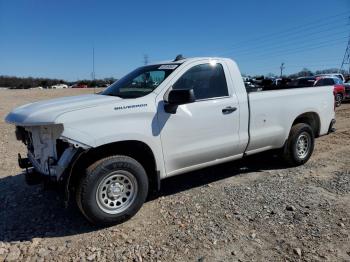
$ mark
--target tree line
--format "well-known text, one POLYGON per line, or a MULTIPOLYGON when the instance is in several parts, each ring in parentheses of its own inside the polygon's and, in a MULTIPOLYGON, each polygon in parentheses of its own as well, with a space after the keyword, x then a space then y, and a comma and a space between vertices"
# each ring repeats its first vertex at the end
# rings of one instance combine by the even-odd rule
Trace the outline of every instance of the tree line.
POLYGON ((344 70, 340 70, 340 72, 339 73, 339 69, 335 68, 333 68, 322 70, 317 70, 314 72, 306 68, 304 68, 299 72, 295 73, 288 76, 290 78, 295 78, 299 77, 312 76, 322 74, 340 73, 343 74, 344 76, 348 76, 348 73, 344 70))
POLYGON ((77 84, 78 85, 86 85, 89 87, 105 87, 111 84, 118 79, 112 78, 114 77, 101 79, 91 80, 81 80, 73 82, 66 81, 61 79, 40 78, 30 77, 26 77, 4 76, 0 76, 0 87, 5 87, 13 89, 26 89, 38 87, 47 88, 51 87, 52 85, 63 84, 70 86, 77 84))
MULTIPOLYGON (((117 80, 113 77, 101 79, 91 80, 82 80, 71 82, 60 79, 41 78, 27 77, 4 76, 0 76, 0 87, 5 87, 13 89, 26 89, 33 88, 37 87, 48 88, 53 85, 61 84, 65 84, 69 86, 76 85, 86 85, 89 87, 105 87, 111 84, 117 80)), ((339 69, 333 68, 322 70, 317 70, 314 72, 304 67, 302 70, 296 73, 283 76, 290 78, 294 78, 306 76, 311 76, 319 74, 334 73, 338 73, 339 69)), ((341 73, 345 76, 350 77, 345 70, 341 70, 340 74, 341 73)), ((277 77, 277 75, 271 73, 266 76, 269 77, 277 77)))
MULTIPOLYGON (((345 78, 349 78, 350 76, 348 72, 344 70, 340 70, 336 68, 332 68, 328 69, 320 70, 313 71, 307 68, 303 68, 301 71, 291 74, 287 75, 283 75, 283 78, 289 78, 294 79, 300 77, 313 76, 321 74, 341 73, 342 74, 343 74, 345 78)), ((279 78, 280 76, 276 74, 270 73, 269 73, 265 76, 268 78, 279 78)), ((262 77, 262 75, 255 75, 257 76, 253 76, 253 78, 260 77, 262 77)))

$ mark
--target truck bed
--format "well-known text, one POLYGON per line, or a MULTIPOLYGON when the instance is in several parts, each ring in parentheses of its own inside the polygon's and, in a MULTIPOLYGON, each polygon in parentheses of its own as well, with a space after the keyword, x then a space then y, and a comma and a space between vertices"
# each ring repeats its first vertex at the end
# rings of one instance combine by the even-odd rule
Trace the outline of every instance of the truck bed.
POLYGON ((294 119, 301 114, 308 112, 314 113, 325 119, 320 119, 320 125, 319 132, 316 136, 327 134, 329 126, 325 123, 329 123, 333 116, 333 108, 328 107, 334 104, 333 90, 333 86, 323 86, 325 87, 311 88, 313 87, 281 89, 252 92, 248 93, 250 109, 250 142, 246 154, 255 153, 256 150, 263 151, 270 148, 261 148, 262 143, 271 145, 271 148, 277 148, 282 147, 285 142, 294 119))

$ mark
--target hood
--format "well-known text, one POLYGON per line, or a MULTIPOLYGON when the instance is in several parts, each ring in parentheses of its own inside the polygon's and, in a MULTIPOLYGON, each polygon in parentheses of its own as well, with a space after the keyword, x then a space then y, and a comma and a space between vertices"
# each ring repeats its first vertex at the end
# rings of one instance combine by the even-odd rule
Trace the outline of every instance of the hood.
POLYGON ((83 95, 59 98, 41 101, 21 106, 15 109, 6 116, 5 121, 9 123, 21 126, 28 126, 43 125, 54 124, 57 117, 65 113, 86 108, 99 106, 100 105, 104 105, 107 103, 112 103, 121 100, 121 98, 110 96, 91 94, 87 95, 83 95))

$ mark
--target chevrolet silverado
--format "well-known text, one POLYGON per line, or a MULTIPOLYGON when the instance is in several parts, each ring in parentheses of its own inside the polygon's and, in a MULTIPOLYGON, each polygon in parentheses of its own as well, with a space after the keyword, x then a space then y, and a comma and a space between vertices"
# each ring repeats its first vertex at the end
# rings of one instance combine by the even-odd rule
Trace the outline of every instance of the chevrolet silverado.
POLYGON ((295 88, 276 90, 258 90, 254 92, 247 92, 238 67, 233 60, 225 58, 188 58, 178 57, 173 61, 158 63, 141 67, 133 71, 98 94, 81 95, 36 102, 18 107, 7 115, 6 121, 16 126, 16 138, 25 144, 28 152, 26 157, 19 156, 19 166, 26 169, 27 180, 33 182, 39 177, 64 186, 67 193, 74 193, 77 204, 85 217, 94 224, 109 225, 120 223, 130 218, 141 208, 150 190, 159 189, 161 179, 217 164, 238 159, 267 150, 277 149, 287 164, 295 166, 304 164, 310 157, 314 148, 314 139, 327 134, 334 129, 335 120, 333 86, 295 88))

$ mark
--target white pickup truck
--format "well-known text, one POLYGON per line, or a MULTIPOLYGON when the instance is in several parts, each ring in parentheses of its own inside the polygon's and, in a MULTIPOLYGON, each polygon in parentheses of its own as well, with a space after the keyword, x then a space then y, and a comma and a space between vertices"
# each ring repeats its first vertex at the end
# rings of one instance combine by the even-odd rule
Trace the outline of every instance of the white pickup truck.
POLYGON ((36 102, 16 108, 5 117, 7 122, 16 125, 16 136, 28 147, 28 155, 23 159, 19 154, 19 165, 27 170, 26 175, 29 182, 33 182, 40 175, 65 186, 66 192, 74 192, 78 206, 87 219, 93 223, 101 225, 109 225, 119 223, 133 216, 141 207, 151 189, 159 189, 161 179, 209 166, 241 158, 245 156, 277 148, 288 165, 302 165, 310 158, 314 147, 314 138, 327 134, 334 129, 335 118, 333 90, 332 86, 262 91, 247 93, 239 70, 234 60, 223 58, 194 58, 186 59, 179 57, 173 61, 144 66, 133 71, 98 94, 74 96, 36 102))

